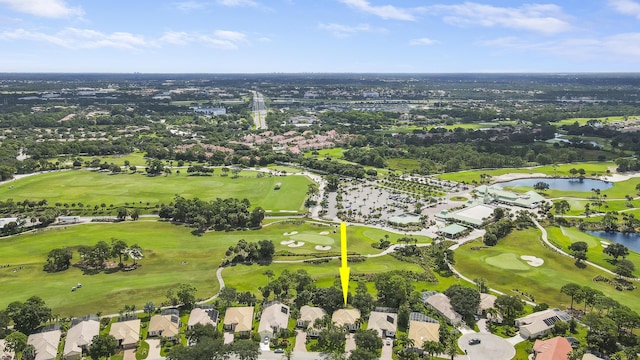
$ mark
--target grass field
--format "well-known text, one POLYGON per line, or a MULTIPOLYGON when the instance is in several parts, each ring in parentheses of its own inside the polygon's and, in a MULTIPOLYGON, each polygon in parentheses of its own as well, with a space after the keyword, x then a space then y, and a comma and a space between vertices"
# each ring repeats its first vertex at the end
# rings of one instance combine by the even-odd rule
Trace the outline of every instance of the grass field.
POLYGON ((333 148, 316 150, 318 153, 318 155, 314 155, 311 151, 303 153, 305 157, 316 157, 320 159, 325 159, 329 157, 333 159, 340 159, 344 157, 344 148, 340 147, 337 147, 333 148))
MULTIPOLYGON (((0 200, 12 199, 19 201, 26 199, 46 199, 50 205, 57 203, 79 203, 97 205, 102 203, 120 206, 126 203, 144 203, 148 202, 152 205, 171 202, 176 194, 189 198, 197 197, 206 200, 232 197, 247 198, 253 206, 261 206, 266 210, 278 211, 283 210, 302 211, 304 197, 311 180, 303 176, 270 177, 256 178, 256 172, 244 171, 240 173, 240 178, 213 176, 187 176, 186 169, 179 175, 149 177, 141 174, 122 174, 114 175, 83 170, 76 170, 42 174, 28 177, 11 182, 12 189, 7 185, 0 186, 0 200), (275 191, 274 187, 277 182, 282 183, 282 189, 275 191)), ((221 175, 220 169, 215 170, 221 175)))
POLYGON ((410 171, 420 168, 420 163, 418 160, 412 159, 396 158, 392 158, 387 160, 387 165, 390 169, 410 171))
MULTIPOLYGON (((622 116, 608 116, 610 117, 590 118, 574 118, 564 119, 553 124, 560 126, 565 125, 571 125, 577 122, 581 125, 585 124, 591 120, 596 120, 605 123, 617 121, 624 121, 626 117, 622 116)), ((633 119, 638 118, 638 116, 628 116, 629 120, 633 119)))
MULTIPOLYGON (((593 200, 582 200, 567 198, 567 202, 569 203, 571 208, 569 212, 566 213, 566 215, 584 215, 584 209, 586 204, 589 204, 591 211, 600 212, 598 211, 606 212, 627 210, 631 208, 626 206, 627 202, 626 200, 609 200, 605 201, 599 211, 598 207, 591 204, 593 200)), ((640 200, 632 200, 630 202, 634 209, 635 208, 640 207, 640 200)))
MULTIPOLYGON (((113 164, 124 166, 124 162, 128 160, 130 164, 138 167, 146 165, 146 160, 143 152, 134 152, 126 155, 106 156, 77 156, 82 159, 82 162, 88 161, 90 162, 96 158, 100 159, 101 163, 107 162, 108 164, 115 163, 113 164)), ((71 160, 68 160, 69 164, 73 164, 71 160)))
MULTIPOLYGON (((268 239, 273 241, 277 251, 285 250, 297 254, 319 253, 311 244, 298 248, 291 248, 280 244, 280 240, 289 239, 282 234, 297 231, 299 235, 312 235, 319 236, 320 232, 330 231, 329 235, 323 236, 324 242, 333 241, 336 251, 339 243, 338 234, 334 234, 331 227, 312 223, 276 223, 255 231, 209 232, 201 236, 192 236, 190 228, 159 222, 141 221, 115 224, 97 223, 54 228, 39 232, 0 239, 0 287, 4 293, 0 300, 0 309, 14 301, 23 301, 33 295, 40 296, 60 315, 81 315, 92 312, 115 313, 126 304, 134 304, 140 309, 147 300, 159 304, 164 300, 166 291, 180 283, 187 282, 199 289, 198 297, 205 298, 217 293, 219 285, 214 274, 230 245, 234 245, 241 239, 252 242, 268 239), (63 272, 48 274, 42 270, 48 252, 54 248, 67 247, 74 249, 81 245, 93 245, 102 240, 110 242, 112 238, 125 240, 130 245, 136 243, 143 248, 145 257, 140 263, 141 267, 135 271, 107 274, 85 275, 76 267, 63 272), (79 281, 84 286, 75 292, 70 291, 79 281)), ((387 235, 394 242, 400 236, 380 230, 354 226, 348 226, 349 253, 376 254, 381 252, 370 245, 387 235)), ((397 266, 392 258, 386 256, 370 263, 375 265, 370 271, 381 271, 397 266)), ((224 275, 233 277, 235 273, 227 270, 224 275)), ((428 238, 421 237, 418 242, 428 242, 428 238)), ((77 261, 79 256, 75 252, 73 262, 77 261)), ((308 264, 309 272, 316 266, 308 264)), ((259 281, 249 277, 246 281, 259 281)), ((297 257, 281 257, 288 260, 297 257)))
POLYGON ((522 231, 515 231, 502 240, 494 247, 476 249, 483 245, 479 239, 464 245, 455 251, 456 269, 466 276, 472 278, 480 277, 487 279, 488 285, 508 294, 515 294, 512 290, 517 289, 533 295, 538 303, 543 302, 563 308, 569 306, 570 298, 560 293, 560 289, 565 283, 573 282, 600 290, 612 298, 636 311, 640 311, 640 304, 637 300, 640 290, 628 291, 623 292, 615 290, 612 286, 592 281, 593 277, 603 273, 589 266, 583 269, 576 268, 572 259, 556 253, 544 247, 539 239, 541 233, 536 229, 529 229, 522 231), (493 259, 497 256, 506 256, 503 254, 512 254, 508 261, 519 261, 520 255, 531 255, 539 257, 545 261, 541 267, 529 267, 521 269, 510 269, 507 276, 502 265, 495 266, 493 259))
MULTIPOLYGON (((584 241, 588 246, 587 256, 589 261, 593 262, 608 269, 612 270, 616 267, 608 261, 612 257, 603 253, 602 239, 585 233, 575 228, 569 228, 549 227, 547 230, 549 239, 552 243, 561 248, 567 252, 571 251, 567 248, 573 243, 579 241, 584 241)), ((626 259, 640 267, 640 254, 634 252, 630 252, 626 259)), ((635 276, 638 276, 638 271, 635 271, 635 276)))
POLYGON ((523 168, 514 168, 492 169, 465 171, 452 173, 448 173, 437 175, 437 177, 445 180, 470 183, 474 181, 481 182, 480 174, 486 174, 496 176, 512 173, 522 173, 526 174, 541 173, 551 176, 561 176, 566 177, 571 176, 570 171, 571 168, 583 168, 588 176, 592 174, 604 175, 609 167, 616 166, 614 162, 588 162, 584 163, 560 164, 555 166, 551 165, 523 168))

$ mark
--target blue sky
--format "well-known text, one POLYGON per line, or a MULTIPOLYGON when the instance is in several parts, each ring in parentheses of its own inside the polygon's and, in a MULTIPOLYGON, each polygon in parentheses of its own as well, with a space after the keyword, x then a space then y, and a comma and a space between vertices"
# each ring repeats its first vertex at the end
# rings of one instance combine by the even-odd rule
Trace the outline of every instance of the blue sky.
POLYGON ((0 72, 177 72, 181 73, 352 72, 640 72, 640 0, 545 0, 525 2, 514 0, 441 1, 433 0, 129 0, 0 0, 0 72))

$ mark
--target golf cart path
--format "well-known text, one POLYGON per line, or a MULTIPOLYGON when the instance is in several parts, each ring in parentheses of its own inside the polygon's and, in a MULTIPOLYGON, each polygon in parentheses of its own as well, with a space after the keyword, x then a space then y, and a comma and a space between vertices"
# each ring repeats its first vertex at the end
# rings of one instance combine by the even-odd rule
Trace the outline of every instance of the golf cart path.
MULTIPOLYGON (((532 221, 541 232, 541 238, 545 244, 551 248, 554 251, 564 256, 572 258, 574 257, 572 255, 557 247, 548 240, 547 232, 534 217, 530 217, 532 221)), ((591 266, 596 268, 611 275, 618 276, 617 274, 612 271, 594 263, 587 260, 585 260, 584 263, 591 266)), ((626 278, 624 279, 635 281, 639 281, 639 278, 626 278)))

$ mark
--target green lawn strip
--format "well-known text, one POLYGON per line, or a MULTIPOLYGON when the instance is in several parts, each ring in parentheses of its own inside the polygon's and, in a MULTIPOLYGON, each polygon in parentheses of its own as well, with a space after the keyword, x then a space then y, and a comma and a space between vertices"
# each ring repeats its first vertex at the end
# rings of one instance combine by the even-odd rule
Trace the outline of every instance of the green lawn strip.
MULTIPOLYGON (((600 208, 593 204, 593 200, 583 200, 568 198, 565 199, 569 203, 570 207, 570 211, 564 215, 584 215, 585 205, 589 204, 591 212, 605 212, 618 211, 628 210, 634 208, 640 208, 640 200, 634 200, 630 201, 632 206, 630 209, 627 205, 628 200, 608 200, 604 202, 600 208)), ((554 204, 558 200, 554 200, 554 204)))
POLYGON ((319 155, 315 155, 313 151, 309 151, 304 153, 305 158, 306 157, 316 157, 324 159, 325 158, 329 157, 333 159, 340 159, 344 157, 344 153, 345 149, 341 147, 337 147, 333 148, 316 150, 315 151, 319 155))
POLYGON ((588 176, 592 174, 605 175, 607 168, 617 165, 613 162, 585 162, 581 163, 559 164, 555 166, 551 165, 540 166, 525 168, 486 169, 465 171, 437 175, 437 177, 445 180, 470 183, 474 181, 480 182, 480 174, 488 174, 494 177, 510 173, 522 173, 527 174, 542 173, 551 176, 559 176, 566 177, 571 176, 569 170, 572 168, 583 168, 588 176))
MULTIPOLYGON (((269 265, 236 265, 222 271, 225 282, 225 286, 233 287, 240 291, 249 291, 261 297, 258 287, 265 286, 268 281, 267 277, 263 274, 267 269, 271 270, 278 276, 286 269, 292 273, 300 269, 306 270, 316 281, 317 287, 328 287, 333 286, 335 280, 339 278, 339 272, 340 262, 337 258, 321 264, 301 263, 273 263, 269 265)), ((363 262, 349 264, 352 276, 360 274, 366 274, 386 272, 399 269, 417 272, 423 272, 420 266, 399 261, 389 256, 370 258, 363 262)), ((357 285, 355 281, 350 281, 350 291, 354 293, 357 285)))
MULTIPOLYGON (((124 166, 124 161, 129 161, 130 165, 138 167, 142 166, 143 168, 146 164, 146 160, 144 156, 145 152, 135 152, 128 154, 124 155, 104 156, 78 156, 83 163, 83 167, 86 160, 90 162, 94 159, 100 159, 100 163, 108 162, 108 164, 115 163, 113 164, 124 166)), ((75 159, 77 157, 71 157, 66 161, 70 164, 72 164, 72 159, 75 159)))
POLYGON ((396 158, 387 159, 387 164, 390 169, 401 170, 411 171, 420 168, 420 162, 415 159, 396 158))
MULTIPOLYGON (((289 239, 282 234, 295 231, 310 238, 320 237, 324 241, 333 240, 333 251, 339 251, 339 234, 332 232, 335 228, 297 220, 293 223, 277 223, 258 230, 223 232, 208 232, 201 236, 191 235, 191 228, 160 222, 128 222, 116 224, 95 223, 63 227, 51 228, 44 231, 0 239, 0 265, 11 265, 0 269, 0 287, 5 295, 0 299, 0 309, 13 301, 23 301, 33 295, 41 296, 51 308, 63 316, 100 312, 107 314, 117 312, 126 304, 134 304, 140 309, 148 300, 158 305, 166 300, 165 295, 167 290, 181 283, 189 283, 198 288, 198 298, 208 298, 220 289, 214 272, 222 261, 228 247, 236 244, 241 239, 251 242, 267 239, 274 241, 276 251, 285 250, 297 254, 320 253, 311 242, 295 249, 279 243, 284 239, 289 239), (141 267, 135 271, 106 274, 84 275, 80 269, 73 267, 67 271, 51 274, 42 271, 48 252, 54 248, 69 247, 75 250, 79 245, 93 245, 102 240, 110 242, 112 238, 125 240, 129 245, 136 243, 144 250, 145 258, 140 261, 141 267), (79 281, 84 286, 74 292, 70 291, 79 281), (327 235, 319 234, 329 230, 327 235)), ((348 226, 349 253, 376 254, 382 250, 370 247, 386 234, 393 243, 399 235, 358 226, 348 226)), ((430 238, 420 237, 419 243, 429 242, 430 238)), ((78 261, 78 254, 74 251, 74 262, 78 261)), ((277 257, 287 259, 291 257, 277 257)))
MULTIPOLYGON (((585 124, 591 120, 595 120, 600 122, 607 123, 617 121, 625 121, 625 116, 607 116, 609 117, 586 118, 574 118, 564 119, 554 123, 554 124, 559 126, 566 125, 572 125, 577 122, 581 125, 585 124)), ((628 116, 627 119, 633 119, 639 116, 628 116)))
POLYGON ((541 234, 534 228, 521 231, 514 231, 505 238, 500 240, 497 246, 475 250, 473 248, 483 247, 480 239, 468 243, 455 251, 456 269, 469 278, 483 278, 487 279, 489 286, 511 295, 516 294, 513 290, 517 289, 533 295, 538 303, 544 302, 557 307, 564 308, 569 306, 570 298, 560 293, 560 288, 567 283, 572 282, 603 291, 605 294, 636 311, 640 310, 640 305, 637 301, 639 290, 619 292, 609 285, 592 281, 596 275, 605 275, 604 273, 589 266, 583 269, 576 268, 572 259, 556 253, 544 247, 539 239, 541 234), (518 258, 522 255, 530 255, 540 257, 545 261, 541 267, 531 267, 527 270, 506 269, 502 267, 489 264, 487 259, 507 253, 512 253, 518 258))
MULTIPOLYGON (((611 270, 615 270, 615 265, 606 260, 612 260, 612 257, 603 253, 604 247, 601 242, 611 243, 610 241, 593 236, 583 232, 575 228, 569 228, 565 227, 561 228, 555 227, 549 227, 547 230, 549 239, 552 243, 561 248, 566 252, 570 253, 571 252, 568 248, 573 242, 582 241, 588 244, 588 249, 587 254, 588 260, 599 265, 611 270)), ((631 250, 629 255, 626 259, 640 267, 640 254, 631 250)))
POLYGON ((282 172, 291 173, 302 173, 303 171, 301 169, 289 166, 277 165, 268 165, 267 167, 269 170, 282 172))
MULTIPOLYGON (((266 210, 287 210, 300 211, 302 207, 307 186, 312 182, 305 176, 268 177, 256 178, 256 172, 243 171, 240 178, 216 176, 187 176, 186 171, 178 175, 150 177, 139 174, 124 174, 114 175, 82 170, 49 173, 28 177, 10 183, 14 187, 0 186, 0 200, 46 199, 51 206, 58 202, 63 203, 76 203, 81 202, 92 206, 101 204, 123 206, 127 203, 132 204, 144 204, 148 202, 152 205, 171 202, 176 194, 189 198, 197 197, 204 200, 212 200, 216 198, 247 198, 253 206, 261 206, 266 210), (277 182, 283 183, 280 190, 273 190, 277 182)), ((217 173, 223 173, 218 168, 217 173)))

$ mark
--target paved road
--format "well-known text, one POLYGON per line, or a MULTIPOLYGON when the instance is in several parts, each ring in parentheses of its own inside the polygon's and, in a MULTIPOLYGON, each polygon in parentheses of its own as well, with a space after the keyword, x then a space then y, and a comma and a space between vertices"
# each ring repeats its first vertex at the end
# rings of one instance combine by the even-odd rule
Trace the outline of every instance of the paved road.
POLYGON ((265 103, 263 94, 262 94, 254 90, 253 95, 253 116, 254 122, 256 129, 267 129, 266 119, 267 115, 267 111, 265 103))

